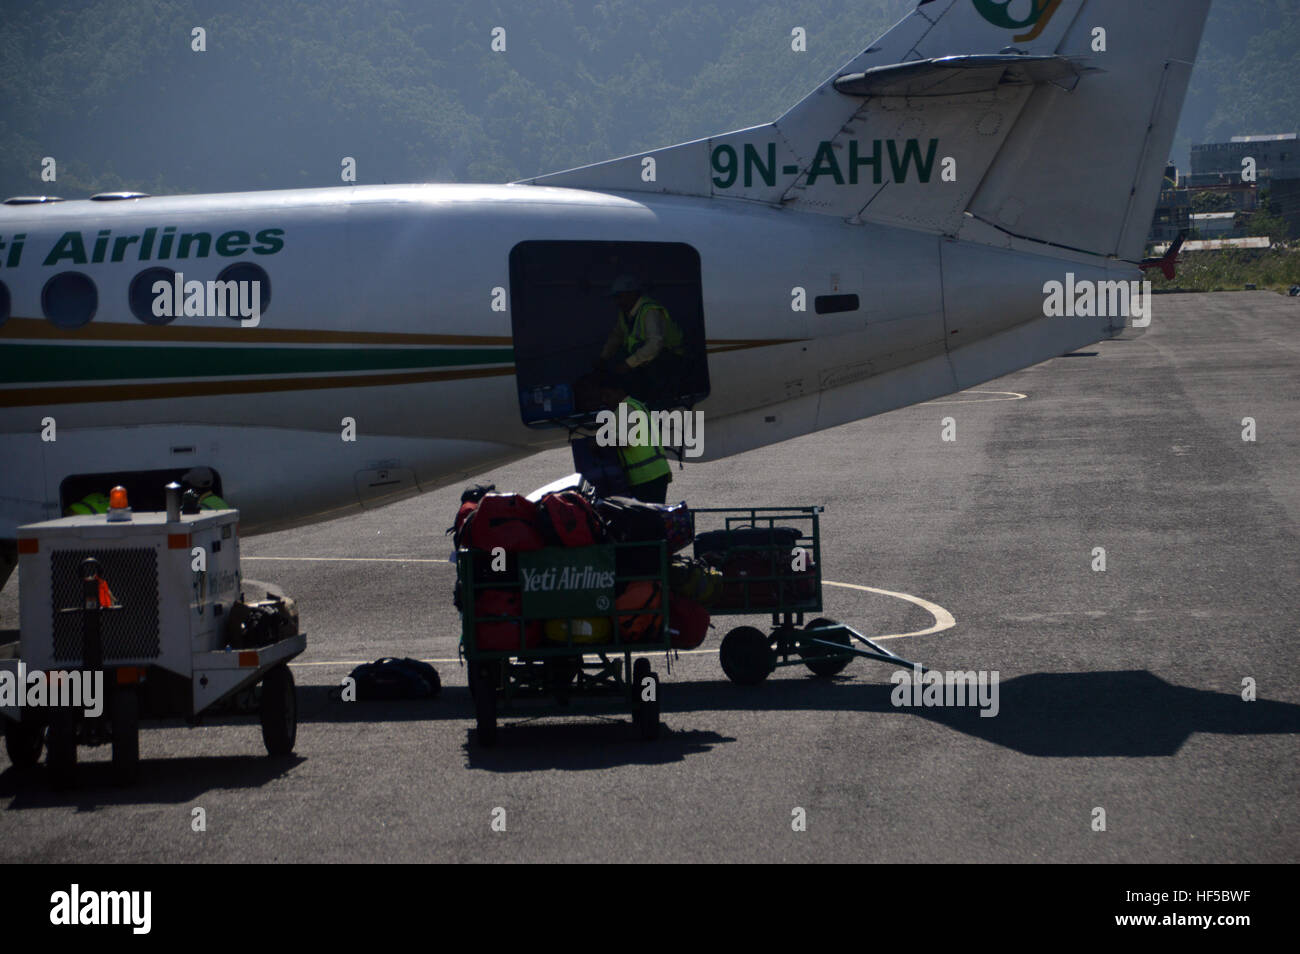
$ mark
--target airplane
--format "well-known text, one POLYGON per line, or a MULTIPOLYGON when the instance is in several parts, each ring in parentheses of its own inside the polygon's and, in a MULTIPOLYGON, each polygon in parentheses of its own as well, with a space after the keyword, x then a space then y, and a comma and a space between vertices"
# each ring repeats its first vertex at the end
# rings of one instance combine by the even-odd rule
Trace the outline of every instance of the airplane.
POLYGON ((1159 268, 1167 280, 1173 280, 1175 276, 1175 266, 1179 263, 1178 255, 1184 243, 1185 233, 1180 233, 1164 254, 1158 257, 1144 258, 1139 264, 1139 268, 1144 271, 1154 268, 1159 268))
POLYGON ((87 491, 128 484, 133 500, 196 466, 212 469, 220 495, 240 509, 243 534, 320 521, 451 484, 566 441, 570 432, 544 410, 592 360, 616 315, 607 288, 621 273, 638 273, 680 323, 695 358, 687 403, 706 417, 702 459, 716 459, 960 391, 1120 333, 1124 316, 1046 317, 1045 283, 1135 280, 1210 0, 921 0, 912 12, 772 123, 511 183, 380 185, 165 197, 120 192, 74 201, 19 196, 0 207, 0 553, 13 565, 17 526, 55 517, 87 491), (260 320, 157 315, 153 287, 179 273, 186 282, 259 282, 260 320))

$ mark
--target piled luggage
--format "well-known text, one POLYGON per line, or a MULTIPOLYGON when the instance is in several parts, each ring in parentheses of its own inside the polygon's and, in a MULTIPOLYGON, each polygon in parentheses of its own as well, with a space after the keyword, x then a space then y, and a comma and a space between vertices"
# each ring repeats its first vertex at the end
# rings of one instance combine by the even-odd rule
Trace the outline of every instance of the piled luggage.
MULTIPOLYGON (((664 606, 667 602, 669 646, 681 649, 696 648, 705 638, 709 625, 708 605, 722 590, 720 572, 698 561, 674 555, 693 541, 693 520, 687 504, 654 504, 617 496, 603 499, 570 490, 547 493, 535 503, 518 494, 496 493, 494 488, 475 487, 465 491, 452 529, 458 549, 473 551, 475 649, 492 651, 529 650, 549 643, 588 646, 615 643, 645 643, 662 634, 664 606), (520 554, 552 548, 576 549, 613 544, 614 558, 614 615, 529 619, 522 608, 528 581, 520 577, 520 554), (664 554, 671 557, 666 578, 672 599, 664 597, 664 554)), ((458 582, 457 606, 462 608, 461 587, 458 582)))
POLYGON ((719 571, 722 579, 721 590, 711 604, 715 610, 736 612, 771 611, 786 608, 799 608, 801 603, 812 603, 818 597, 819 587, 813 554, 800 528, 781 526, 731 526, 703 533, 693 540, 696 560, 719 571))
POLYGON ((709 615, 702 603, 672 592, 672 579, 705 599, 719 591, 715 573, 699 568, 683 573, 670 557, 693 541, 692 516, 685 504, 667 506, 616 497, 602 499, 573 490, 546 493, 534 502, 520 495, 496 492, 493 486, 466 490, 451 529, 457 548, 456 604, 462 615, 462 649, 469 667, 469 683, 475 699, 480 744, 491 745, 495 739, 497 702, 548 694, 565 706, 571 696, 621 695, 632 709, 633 721, 644 739, 658 733, 658 679, 644 656, 633 661, 632 652, 697 647, 708 633, 709 615))
POLYGON ((658 676, 650 670, 646 651, 690 650, 704 643, 713 614, 761 613, 772 617, 771 635, 753 626, 737 626, 719 643, 720 664, 733 683, 755 685, 779 666, 801 664, 822 678, 835 675, 860 651, 848 648, 848 629, 827 619, 804 619, 821 611, 819 507, 691 508, 573 490, 544 493, 537 501, 479 486, 465 492, 452 529, 457 545, 457 607, 462 611, 462 644, 476 707, 480 744, 491 745, 496 736, 496 701, 550 694, 564 707, 571 696, 622 695, 643 738, 654 738, 658 731, 658 676), (720 526, 699 532, 697 520, 720 526))
MULTIPOLYGON (((530 649, 541 644, 542 628, 540 621, 522 619, 522 595, 517 584, 520 553, 539 550, 546 546, 539 527, 536 506, 521 495, 496 493, 493 488, 476 487, 465 491, 452 529, 457 548, 479 553, 481 557, 472 561, 474 601, 472 616, 479 619, 475 629, 476 647, 485 650, 530 649)), ((456 604, 463 612, 464 581, 457 579, 456 604)))
MULTIPOLYGON (((815 609, 820 595, 819 580, 806 531, 791 526, 763 525, 761 519, 695 534, 695 513, 684 503, 656 505, 621 496, 599 497, 572 490, 547 493, 535 503, 518 494, 497 493, 494 488, 475 487, 465 492, 453 529, 458 549, 474 551, 476 648, 491 651, 527 650, 555 644, 586 646, 647 642, 662 633, 664 603, 668 608, 668 644, 675 649, 694 649, 706 639, 711 614, 815 609), (525 587, 520 577, 520 555, 550 548, 576 549, 614 545, 614 614, 529 619, 524 613, 525 587), (661 558, 668 556, 665 579, 661 558)), ((458 583, 457 606, 462 608, 458 583)))

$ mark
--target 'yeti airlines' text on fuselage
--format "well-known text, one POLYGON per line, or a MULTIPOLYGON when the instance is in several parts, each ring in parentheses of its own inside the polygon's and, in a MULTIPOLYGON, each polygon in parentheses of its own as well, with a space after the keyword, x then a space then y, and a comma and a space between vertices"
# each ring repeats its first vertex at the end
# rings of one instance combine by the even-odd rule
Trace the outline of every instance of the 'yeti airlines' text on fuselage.
MULTIPOLYGON (((13 540, 17 525, 59 515, 69 478, 211 466, 249 531, 301 523, 451 482, 564 441, 566 431, 525 426, 515 368, 517 281, 510 254, 521 242, 664 243, 689 246, 697 256, 709 392, 703 401, 705 457, 716 458, 950 393, 1112 335, 1124 316, 1045 316, 1044 284, 1134 279, 1209 0, 1059 0, 1010 25, 973 0, 930 0, 774 123, 507 186, 413 184, 0 206, 0 278, 7 303, 0 327, 0 540, 13 540), (146 320, 130 305, 138 283, 167 270, 204 284, 236 274, 264 277, 267 306, 255 324, 206 315, 146 320), (1097 25, 1126 40, 1114 53, 1096 50, 1097 25), (819 314, 818 297, 840 303, 819 314), (93 316, 77 315, 93 295, 93 316)), ((561 315, 541 334, 566 335, 561 315)))

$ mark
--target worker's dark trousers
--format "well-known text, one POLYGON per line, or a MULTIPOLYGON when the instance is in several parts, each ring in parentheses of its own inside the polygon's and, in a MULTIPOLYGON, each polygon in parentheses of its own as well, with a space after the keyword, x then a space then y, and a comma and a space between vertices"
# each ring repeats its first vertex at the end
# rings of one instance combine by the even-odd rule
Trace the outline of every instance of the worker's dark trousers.
POLYGON ((643 502, 666 503, 667 488, 671 480, 671 475, 665 475, 660 478, 640 484, 633 485, 631 489, 632 496, 643 502))
POLYGON ((653 410, 679 406, 679 397, 682 386, 683 358, 670 352, 664 352, 647 364, 631 369, 619 377, 620 383, 629 395, 640 400, 653 410))

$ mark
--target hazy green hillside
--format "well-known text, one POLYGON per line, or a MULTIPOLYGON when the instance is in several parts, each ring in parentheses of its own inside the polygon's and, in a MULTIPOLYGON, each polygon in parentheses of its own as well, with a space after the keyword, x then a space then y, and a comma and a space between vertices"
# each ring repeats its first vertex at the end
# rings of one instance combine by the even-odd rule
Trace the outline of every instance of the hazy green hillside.
POLYGON ((1186 170, 1191 142, 1224 141, 1235 135, 1300 132, 1300 0, 1214 0, 1174 146, 1174 158, 1186 170))
MULTIPOLYGON (((8 2, 0 29, 0 195, 46 191, 73 197, 108 188, 138 188, 154 192, 203 191, 338 184, 341 158, 356 157, 359 181, 505 181, 773 119, 908 11, 915 0, 796 0, 785 2, 604 0, 593 5, 551 0, 529 3, 468 0, 204 4, 190 0, 92 0, 54 9, 44 3, 8 2), (60 176, 54 186, 38 180, 41 156, 56 157, 60 176), (808 53, 790 51, 791 27, 808 29, 808 53), (191 52, 191 29, 206 29, 207 52, 191 52), (505 27, 507 51, 491 51, 491 30, 505 27)), ((1293 131, 1300 126, 1300 0, 1217 0, 1175 152, 1184 162, 1189 142, 1210 133, 1293 131)))

